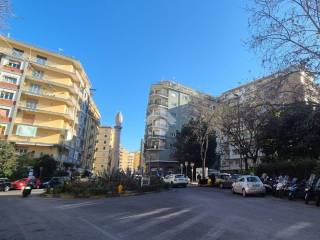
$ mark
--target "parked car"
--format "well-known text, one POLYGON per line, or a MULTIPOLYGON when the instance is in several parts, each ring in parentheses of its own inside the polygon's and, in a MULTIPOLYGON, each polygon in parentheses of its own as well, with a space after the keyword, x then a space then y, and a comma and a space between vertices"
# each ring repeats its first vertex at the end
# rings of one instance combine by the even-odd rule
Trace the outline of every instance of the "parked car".
POLYGON ((215 186, 217 186, 222 189, 223 188, 227 187, 231 187, 232 184, 231 175, 227 173, 218 173, 216 174, 215 175, 215 183, 212 184, 215 186))
POLYGON ((245 197, 248 195, 260 195, 265 196, 266 190, 262 182, 259 177, 250 175, 245 175, 247 176, 243 176, 237 179, 237 181, 232 184, 232 193, 239 193, 243 195, 245 197))
POLYGON ((33 187, 31 188, 40 188, 41 186, 41 181, 38 179, 34 177, 27 177, 29 178, 25 178, 21 179, 11 182, 11 189, 22 190, 25 186, 30 185, 33 187))
POLYGON ((166 176, 165 176, 163 180, 166 183, 168 183, 172 185, 173 186, 179 186, 186 187, 188 183, 188 178, 187 178, 182 174, 170 174, 166 176))
POLYGON ((43 182, 42 186, 44 187, 42 188, 49 188, 57 186, 63 184, 65 182, 70 180, 70 178, 68 177, 52 177, 49 181, 43 182))
POLYGON ((11 184, 8 178, 0 178, 0 191, 5 191, 5 192, 10 190, 11 186, 11 184))

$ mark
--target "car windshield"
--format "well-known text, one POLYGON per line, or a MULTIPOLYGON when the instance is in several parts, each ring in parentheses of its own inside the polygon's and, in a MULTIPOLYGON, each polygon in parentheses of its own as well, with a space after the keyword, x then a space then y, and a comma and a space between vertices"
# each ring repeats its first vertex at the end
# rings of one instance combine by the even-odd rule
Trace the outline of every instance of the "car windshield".
POLYGON ((184 175, 178 174, 180 175, 175 175, 176 178, 184 178, 184 175))
POLYGON ((259 179, 256 177, 247 177, 247 181, 250 182, 259 182, 259 179))

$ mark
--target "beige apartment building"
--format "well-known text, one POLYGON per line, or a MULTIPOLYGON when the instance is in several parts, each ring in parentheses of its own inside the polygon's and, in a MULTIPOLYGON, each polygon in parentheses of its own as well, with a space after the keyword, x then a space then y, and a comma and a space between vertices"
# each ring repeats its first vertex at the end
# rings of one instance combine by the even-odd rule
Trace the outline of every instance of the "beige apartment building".
POLYGON ((14 143, 18 153, 27 153, 35 158, 45 154, 52 156, 61 163, 69 163, 78 167, 90 168, 90 163, 93 159, 93 152, 95 141, 94 137, 100 120, 100 114, 95 104, 90 90, 92 86, 86 73, 80 62, 76 59, 59 54, 28 44, 1 36, 0 38, 0 139, 14 143))
MULTIPOLYGON (((302 70, 296 69, 292 69, 256 80, 223 93, 218 98, 218 103, 216 104, 240 105, 246 102, 255 103, 253 104, 266 103, 272 104, 275 106, 284 104, 288 104, 296 102, 319 102, 319 88, 315 85, 313 77, 302 70)), ((220 163, 220 169, 226 171, 238 171, 241 167, 241 157, 224 136, 218 134, 218 142, 217 151, 219 152, 221 160, 220 163)), ((252 161, 248 160, 249 167, 253 166, 252 161)), ((216 130, 219 134, 219 129, 216 130)))
MULTIPOLYGON (((171 171, 175 171, 178 167, 178 163, 172 158, 173 144, 175 140, 175 132, 181 130, 182 125, 188 121, 197 114, 197 110, 203 108, 212 111, 220 104, 234 105, 253 101, 262 103, 283 104, 299 101, 314 102, 319 102, 319 90, 313 80, 313 77, 301 69, 293 68, 285 71, 256 80, 225 92, 216 97, 202 93, 172 81, 162 81, 152 85, 150 90, 147 111, 144 143, 141 148, 143 152, 143 158, 146 165, 146 171, 158 171, 164 173, 171 171)), ((217 151, 220 156, 220 169, 232 171, 240 169, 240 157, 232 147, 224 136, 219 135, 219 129, 217 129, 218 136, 217 143, 218 141, 217 151)))
POLYGON ((106 126, 100 126, 98 129, 98 133, 97 135, 95 152, 94 156, 93 169, 94 174, 98 174, 102 172, 106 172, 110 171, 110 170, 114 155, 114 130, 112 127, 106 126))

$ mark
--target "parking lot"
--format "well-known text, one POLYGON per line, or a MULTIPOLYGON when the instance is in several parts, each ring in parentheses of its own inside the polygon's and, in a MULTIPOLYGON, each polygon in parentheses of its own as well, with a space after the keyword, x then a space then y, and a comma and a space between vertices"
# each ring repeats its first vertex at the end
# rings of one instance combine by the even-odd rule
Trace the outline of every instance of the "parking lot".
POLYGON ((266 198, 256 197, 243 198, 239 195, 232 195, 229 190, 222 190, 214 188, 189 187, 174 189, 159 193, 153 193, 139 196, 102 199, 56 199, 39 197, 34 192, 30 198, 22 198, 18 192, 0 193, 0 233, 1 239, 103 239, 235 239, 319 239, 320 233, 320 209, 313 205, 306 205, 299 201, 294 202, 267 196, 266 198))

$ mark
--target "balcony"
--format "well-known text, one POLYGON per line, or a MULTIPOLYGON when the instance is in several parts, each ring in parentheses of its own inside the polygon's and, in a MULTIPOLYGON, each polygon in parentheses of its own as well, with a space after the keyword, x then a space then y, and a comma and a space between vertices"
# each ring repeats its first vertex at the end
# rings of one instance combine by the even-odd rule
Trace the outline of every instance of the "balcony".
POLYGON ((12 119, 11 118, 6 116, 1 116, 0 114, 0 122, 5 123, 11 122, 12 119))
POLYGON ((3 70, 11 72, 20 74, 24 72, 22 71, 24 70, 16 68, 9 65, 3 65, 2 68, 3 70))
POLYGON ((73 97, 67 97, 57 96, 54 92, 46 91, 47 90, 32 91, 25 87, 22 88, 24 94, 32 96, 41 97, 47 98, 48 99, 56 101, 60 101, 64 102, 70 106, 76 106, 77 103, 73 97))
POLYGON ((28 105, 27 102, 20 102, 18 105, 19 109, 23 110, 21 111, 32 112, 37 112, 47 114, 51 114, 61 116, 69 120, 73 120, 73 115, 71 111, 67 110, 63 112, 61 112, 50 110, 50 106, 49 106, 38 104, 31 106, 28 105))
POLYGON ((29 73, 26 76, 27 79, 35 82, 48 84, 52 85, 65 89, 69 90, 72 94, 77 94, 79 93, 78 88, 75 83, 71 85, 59 83, 49 78, 43 77, 36 77, 29 73))
POLYGON ((152 91, 150 94, 150 97, 155 97, 159 96, 157 97, 162 97, 167 99, 169 96, 168 92, 166 91, 160 91, 154 90, 156 91, 152 91))
POLYGON ((52 135, 45 136, 27 137, 20 136, 13 134, 9 137, 9 141, 17 142, 15 143, 18 144, 34 145, 43 146, 52 146, 58 144, 59 144, 59 142, 60 136, 52 135))
POLYGON ((50 130, 63 132, 67 130, 65 127, 61 126, 54 126, 54 123, 51 123, 50 125, 50 121, 43 121, 35 120, 34 123, 30 124, 24 123, 26 122, 22 119, 20 118, 18 119, 17 117, 14 124, 21 124, 36 127, 41 129, 45 129, 50 130))
POLYGON ((28 58, 31 64, 36 66, 44 70, 49 70, 62 73, 67 75, 73 78, 73 79, 78 81, 76 74, 74 70, 67 70, 60 67, 62 66, 52 61, 48 60, 44 61, 40 61, 35 57, 30 57, 28 58))

